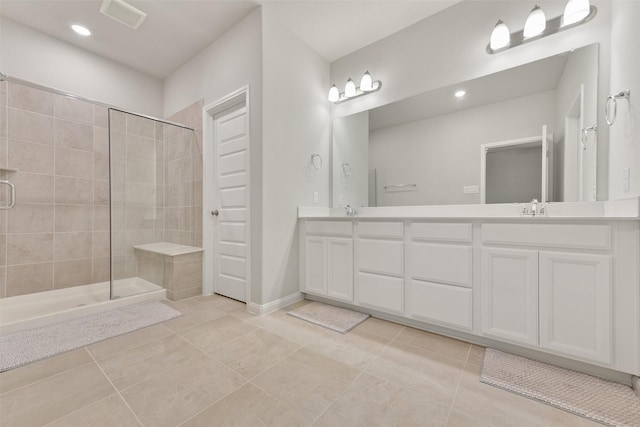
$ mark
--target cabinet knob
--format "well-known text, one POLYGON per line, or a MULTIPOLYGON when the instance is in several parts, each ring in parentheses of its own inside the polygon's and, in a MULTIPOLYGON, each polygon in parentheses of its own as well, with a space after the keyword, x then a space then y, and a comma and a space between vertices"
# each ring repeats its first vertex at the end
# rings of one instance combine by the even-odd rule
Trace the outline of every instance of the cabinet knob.
POLYGON ((219 216, 219 212, 216 208, 216 210, 212 210, 211 213, 212 216, 219 216))

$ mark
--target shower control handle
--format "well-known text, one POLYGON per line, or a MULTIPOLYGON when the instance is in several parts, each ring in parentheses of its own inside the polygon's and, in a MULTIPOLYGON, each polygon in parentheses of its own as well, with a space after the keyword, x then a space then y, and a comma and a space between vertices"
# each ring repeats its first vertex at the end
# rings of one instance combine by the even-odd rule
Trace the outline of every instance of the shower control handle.
POLYGON ((212 210, 211 213, 212 216, 219 216, 219 212, 216 208, 216 210, 212 210))
POLYGON ((9 181, 5 180, 0 180, 0 184, 8 185, 9 189, 9 201, 7 205, 5 206, 0 206, 0 210, 6 210, 10 209, 14 207, 16 203, 16 198, 15 185, 9 181))

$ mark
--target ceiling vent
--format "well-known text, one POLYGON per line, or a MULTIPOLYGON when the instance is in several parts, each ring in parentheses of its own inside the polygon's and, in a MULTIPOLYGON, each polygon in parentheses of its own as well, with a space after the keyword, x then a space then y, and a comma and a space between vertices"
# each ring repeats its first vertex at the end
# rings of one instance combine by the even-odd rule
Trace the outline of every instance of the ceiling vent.
POLYGON ((145 19, 147 15, 143 12, 122 0, 103 0, 100 10, 101 13, 133 29, 138 29, 145 19))

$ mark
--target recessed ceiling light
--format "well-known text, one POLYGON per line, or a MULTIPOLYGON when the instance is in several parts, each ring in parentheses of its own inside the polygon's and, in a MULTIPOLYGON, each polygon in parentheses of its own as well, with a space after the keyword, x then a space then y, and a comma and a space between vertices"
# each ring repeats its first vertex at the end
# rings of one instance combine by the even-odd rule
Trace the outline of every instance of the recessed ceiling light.
POLYGON ((80 25, 75 24, 70 27, 75 31, 75 32, 83 36, 87 36, 91 35, 91 31, 85 27, 80 25))
POLYGON ((455 92, 454 96, 458 98, 461 98, 465 96, 466 95, 466 91, 462 90, 458 90, 460 91, 455 92))

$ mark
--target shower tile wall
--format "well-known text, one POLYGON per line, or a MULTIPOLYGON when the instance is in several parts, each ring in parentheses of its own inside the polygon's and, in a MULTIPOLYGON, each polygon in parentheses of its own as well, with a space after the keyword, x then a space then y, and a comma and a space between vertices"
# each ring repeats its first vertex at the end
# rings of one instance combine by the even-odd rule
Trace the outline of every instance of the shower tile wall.
POLYGON ((8 211, 0 211, 0 296, 11 296, 100 282, 109 281, 108 132, 107 109, 79 100, 11 83, 0 82, 0 167, 18 170, 1 172, 16 185, 16 206, 8 211))
POLYGON ((171 116, 167 120, 193 128, 195 132, 166 125, 165 131, 166 180, 165 197, 165 241, 193 246, 202 247, 202 170, 203 166, 202 149, 203 132, 202 111, 204 103, 200 100, 171 116))

